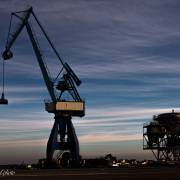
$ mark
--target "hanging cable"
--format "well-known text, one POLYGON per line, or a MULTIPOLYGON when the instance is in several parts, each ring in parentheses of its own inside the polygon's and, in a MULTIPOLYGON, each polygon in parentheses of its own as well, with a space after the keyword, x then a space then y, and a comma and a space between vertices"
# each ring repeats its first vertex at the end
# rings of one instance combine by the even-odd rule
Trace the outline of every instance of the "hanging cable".
POLYGON ((3 80, 2 89, 2 94, 4 94, 4 77, 5 79, 4 74, 4 59, 3 62, 3 67, 2 74, 3 72, 2 76, 3 80))
POLYGON ((6 98, 5 100, 4 92, 5 78, 5 71, 4 70, 5 66, 4 61, 3 59, 3 64, 2 69, 3 67, 2 72, 2 81, 3 79, 2 84, 2 94, 0 100, 0 104, 8 104, 8 100, 6 98))

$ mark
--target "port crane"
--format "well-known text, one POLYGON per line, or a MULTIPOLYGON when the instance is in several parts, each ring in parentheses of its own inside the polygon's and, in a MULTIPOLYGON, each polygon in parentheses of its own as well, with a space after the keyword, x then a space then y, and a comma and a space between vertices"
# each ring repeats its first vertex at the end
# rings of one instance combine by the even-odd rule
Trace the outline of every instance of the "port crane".
POLYGON ((7 40, 2 56, 4 60, 10 60, 13 56, 11 49, 14 43, 24 28, 26 28, 28 34, 34 50, 43 78, 50 96, 50 100, 45 102, 45 110, 49 113, 54 113, 54 117, 55 121, 52 129, 50 135, 47 145, 46 155, 48 163, 51 163, 53 159, 53 155, 56 150, 60 150, 62 153, 67 151, 71 154, 71 158, 72 166, 76 167, 79 166, 80 157, 79 152, 79 145, 78 141, 72 121, 72 116, 83 117, 85 114, 85 102, 81 98, 76 88, 81 84, 81 81, 67 63, 63 61, 59 54, 54 45, 45 31, 37 17, 34 12, 32 7, 31 7, 23 11, 20 11, 11 13, 11 17, 7 40), (37 37, 30 20, 30 17, 33 18, 39 27, 42 33, 45 37, 60 63, 60 69, 57 75, 54 79, 50 76, 47 66, 44 61, 44 57, 39 44, 37 37), (14 31, 11 25, 14 18, 18 18, 20 22, 14 31), (63 93, 68 93, 72 99, 63 99, 63 93))

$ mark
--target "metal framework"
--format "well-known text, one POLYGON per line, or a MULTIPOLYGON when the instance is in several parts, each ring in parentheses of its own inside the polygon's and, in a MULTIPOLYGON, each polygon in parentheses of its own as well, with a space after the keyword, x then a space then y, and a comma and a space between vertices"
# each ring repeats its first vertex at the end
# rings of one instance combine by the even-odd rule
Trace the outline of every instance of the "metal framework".
POLYGON ((50 164, 53 159, 53 155, 56 150, 60 150, 63 154, 64 151, 69 151, 71 155, 72 167, 79 167, 79 145, 77 137, 72 122, 72 116, 77 116, 81 117, 85 115, 85 103, 81 98, 76 88, 78 86, 82 83, 67 63, 63 61, 55 47, 42 26, 39 21, 34 12, 32 6, 26 10, 12 13, 11 16, 10 25, 6 44, 5 49, 2 55, 3 59, 7 60, 13 57, 13 53, 11 52, 11 48, 19 35, 25 26, 31 42, 45 83, 50 96, 51 100, 45 102, 45 109, 50 113, 54 113, 55 117, 54 116, 55 121, 52 129, 50 135, 47 145, 47 159, 50 164), (58 66, 60 67, 60 70, 55 78, 51 77, 44 61, 44 57, 39 44, 37 38, 30 21, 30 17, 34 18, 42 33, 45 37, 56 56, 60 63, 58 66), (20 22, 14 31, 11 26, 13 18, 17 18, 20 22), (71 95, 72 100, 64 99, 63 100, 62 96, 65 92, 71 95))
POLYGON ((153 121, 148 124, 144 124, 143 129, 143 149, 146 150, 151 150, 158 161, 163 161, 161 160, 168 161, 180 160, 180 113, 175 113, 173 109, 172 113, 168 113, 157 115, 159 116, 154 116, 153 121))

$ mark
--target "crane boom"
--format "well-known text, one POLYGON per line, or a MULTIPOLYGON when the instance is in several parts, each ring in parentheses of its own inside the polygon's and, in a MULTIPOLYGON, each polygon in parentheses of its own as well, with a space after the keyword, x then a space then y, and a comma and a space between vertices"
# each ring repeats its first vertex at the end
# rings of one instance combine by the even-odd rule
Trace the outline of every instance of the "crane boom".
POLYGON ((25 26, 27 30, 29 36, 38 61, 43 77, 47 88, 52 101, 54 102, 56 101, 56 97, 54 91, 53 82, 52 82, 47 70, 43 61, 43 57, 41 52, 37 44, 38 44, 37 40, 35 37, 31 27, 28 21, 29 18, 32 12, 32 7, 25 11, 24 12, 24 16, 22 17, 18 16, 16 13, 12 13, 11 15, 15 15, 17 17, 21 20, 21 22, 16 30, 13 34, 9 34, 8 37, 6 45, 5 50, 3 53, 3 57, 5 60, 9 59, 13 56, 11 50, 10 50, 15 41, 25 26))
POLYGON ((51 81, 46 68, 43 62, 43 57, 37 44, 35 37, 34 37, 32 29, 29 23, 27 21, 26 26, 26 28, 30 38, 32 45, 36 55, 36 57, 38 61, 43 77, 47 87, 49 93, 53 102, 57 101, 56 100, 56 97, 54 93, 54 86, 52 81, 51 81))
MULTIPOLYGON (((39 47, 37 39, 29 21, 30 16, 32 13, 32 15, 39 26, 42 32, 46 38, 57 57, 66 71, 68 76, 65 76, 69 78, 63 79, 63 80, 69 87, 66 89, 75 101, 82 101, 78 92, 76 89, 75 84, 78 86, 82 83, 67 63, 64 62, 57 51, 55 47, 50 39, 33 11, 32 7, 29 8, 29 9, 25 11, 21 11, 13 13, 11 13, 11 22, 13 16, 17 17, 21 22, 16 29, 12 34, 10 32, 11 28, 11 24, 10 22, 10 26, 7 40, 5 48, 5 50, 2 55, 4 60, 7 60, 13 57, 13 53, 11 52, 11 48, 24 27, 26 27, 29 36, 34 50, 41 70, 45 83, 52 101, 55 102, 57 101, 54 88, 54 83, 48 72, 47 68, 44 63, 43 56, 39 47), (23 13, 23 16, 20 16, 19 13, 23 13)), ((65 91, 61 89, 63 93, 65 91)), ((62 93, 61 93, 60 98, 62 94, 62 93)))

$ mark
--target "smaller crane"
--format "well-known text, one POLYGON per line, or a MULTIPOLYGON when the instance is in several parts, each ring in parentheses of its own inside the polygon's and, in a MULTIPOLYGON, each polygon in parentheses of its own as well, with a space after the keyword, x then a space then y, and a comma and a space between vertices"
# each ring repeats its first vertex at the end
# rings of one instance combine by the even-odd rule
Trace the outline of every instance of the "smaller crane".
POLYGON ((80 157, 79 154, 79 145, 77 137, 71 120, 73 116, 83 117, 85 114, 85 102, 81 98, 76 88, 81 84, 80 80, 67 63, 63 61, 49 37, 40 23, 34 12, 32 7, 31 7, 24 11, 15 12, 11 14, 11 18, 8 36, 6 44, 5 49, 2 55, 3 59, 6 60, 13 58, 13 53, 11 52, 11 48, 19 35, 24 28, 25 27, 29 36, 33 48, 45 83, 50 96, 51 100, 45 102, 45 107, 46 111, 50 113, 54 113, 55 117, 54 116, 55 121, 47 144, 47 158, 48 162, 52 162, 54 151, 59 150, 65 152, 69 151, 71 155, 72 166, 77 167, 79 164, 80 157), (61 67, 55 78, 51 77, 47 68, 44 61, 44 56, 41 50, 34 30, 30 21, 30 17, 34 18, 42 33, 45 37, 60 63, 56 65, 61 67), (12 31, 11 22, 13 18, 17 18, 20 22, 16 28, 16 29, 12 31), (64 93, 68 93, 71 97, 71 100, 62 98, 64 93))

